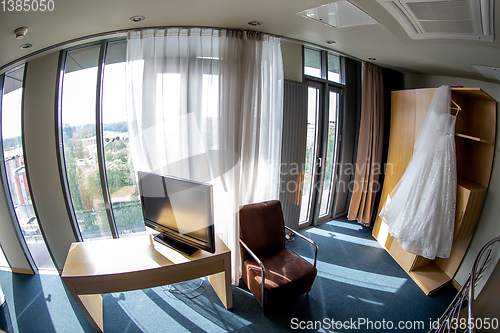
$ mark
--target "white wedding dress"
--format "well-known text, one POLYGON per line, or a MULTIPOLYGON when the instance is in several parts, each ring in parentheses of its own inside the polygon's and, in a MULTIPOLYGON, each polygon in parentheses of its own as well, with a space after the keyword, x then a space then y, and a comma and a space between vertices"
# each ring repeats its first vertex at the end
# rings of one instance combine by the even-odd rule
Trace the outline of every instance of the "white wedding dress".
POLYGON ((450 87, 441 85, 436 92, 423 124, 418 138, 414 146, 414 152, 405 172, 399 182, 389 196, 379 215, 387 224, 391 235, 397 238, 405 251, 431 259, 437 257, 448 258, 451 250, 454 232, 457 178, 456 171, 456 159, 454 133, 456 116, 450 114, 450 87))

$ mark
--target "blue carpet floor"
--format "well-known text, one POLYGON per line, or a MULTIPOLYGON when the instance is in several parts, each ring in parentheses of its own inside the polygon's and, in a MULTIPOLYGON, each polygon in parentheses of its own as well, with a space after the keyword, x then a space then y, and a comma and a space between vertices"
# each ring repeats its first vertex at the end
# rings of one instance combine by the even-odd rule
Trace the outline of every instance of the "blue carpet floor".
MULTIPOLYGON (((205 278, 191 281, 176 288, 190 288, 202 283, 199 289, 182 294, 169 292, 167 286, 130 292, 107 294, 103 295, 104 328, 105 332, 280 332, 301 331, 328 332, 384 332, 405 329, 412 332, 428 332, 431 322, 439 317, 457 292, 450 284, 427 297, 371 235, 371 230, 344 219, 338 219, 301 232, 317 242, 319 247, 318 275, 309 296, 303 295, 264 316, 258 304, 242 283, 238 286, 233 286, 233 310, 226 310, 205 278)), ((0 314, 0 328, 9 332, 95 332, 67 291, 58 275, 40 274, 32 276, 0 271, 0 283, 6 296, 6 303, 0 314)), ((303 256, 312 260, 314 253, 311 245, 297 238, 294 242, 287 242, 287 246, 303 256)))

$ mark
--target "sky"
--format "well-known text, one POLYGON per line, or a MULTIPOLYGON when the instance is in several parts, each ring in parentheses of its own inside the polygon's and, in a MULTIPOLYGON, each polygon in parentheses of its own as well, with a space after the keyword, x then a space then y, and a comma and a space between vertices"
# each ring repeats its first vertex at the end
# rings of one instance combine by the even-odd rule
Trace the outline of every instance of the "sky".
MULTIPOLYGON (((72 126, 78 126, 88 124, 95 124, 95 109, 97 74, 97 67, 93 67, 64 74, 62 105, 63 124, 68 124, 72 126)), ((127 121, 125 91, 125 63, 118 63, 105 66, 103 86, 103 99, 102 110, 104 123, 127 121)))
POLYGON ((21 134, 21 116, 22 88, 10 92, 3 96, 2 103, 2 135, 4 139, 20 136, 21 134))
MULTIPOLYGON (((63 113, 63 123, 75 126, 95 123, 95 103, 97 72, 97 67, 94 67, 65 74, 64 78, 62 103, 63 113)), ((106 65, 103 84, 103 119, 104 123, 127 121, 126 109, 124 72, 125 70, 125 63, 118 63, 114 64, 106 65)), ((22 89, 19 88, 4 95, 2 101, 2 133, 3 139, 11 138, 21 136, 21 119, 22 89)))

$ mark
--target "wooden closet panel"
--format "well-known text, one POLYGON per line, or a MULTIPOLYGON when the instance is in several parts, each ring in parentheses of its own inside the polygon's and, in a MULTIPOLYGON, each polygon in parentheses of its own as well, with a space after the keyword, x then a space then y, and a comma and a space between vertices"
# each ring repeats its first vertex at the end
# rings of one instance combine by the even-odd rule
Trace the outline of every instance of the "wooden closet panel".
MULTIPOLYGON (((392 240, 390 247, 387 250, 403 269, 408 273, 411 269, 413 265, 415 259, 415 255, 407 252, 402 248, 400 243, 399 243, 398 239, 390 236, 392 240)), ((386 223, 382 221, 382 223, 386 223)))
POLYGON ((407 92, 405 91, 400 94, 394 94, 392 100, 393 105, 400 107, 400 112, 391 115, 391 131, 389 145, 388 166, 387 170, 392 173, 389 178, 387 174, 385 180, 389 180, 388 186, 392 190, 404 173, 413 153, 413 149, 415 130, 415 126, 416 102, 413 106, 408 105, 406 101, 415 101, 416 97, 414 92, 407 92))
MULTIPOLYGON (((378 235, 380 227, 382 221, 378 215, 385 201, 396 185, 404 173, 413 153, 413 149, 415 128, 415 111, 416 113, 415 91, 399 91, 391 93, 391 106, 398 108, 399 112, 391 114, 391 126, 389 142, 389 148, 386 171, 383 188, 381 196, 381 204, 378 210, 373 232, 378 235), (408 101, 413 101, 413 103, 408 103, 408 101)), ((389 238, 388 243, 391 243, 389 238)))
MULTIPOLYGON (((416 100, 415 91, 411 90, 404 90, 393 92, 391 96, 391 105, 398 108, 401 112, 391 113, 391 131, 389 139, 389 151, 387 157, 386 171, 384 181, 384 186, 382 190, 381 203, 385 201, 403 175, 410 160, 413 153, 413 148, 415 128, 415 124, 416 100), (406 101, 413 101, 413 103, 409 103, 406 101)), ((373 229, 373 233, 378 235, 382 219, 378 216, 383 205, 379 205, 376 221, 373 229)), ((390 247, 391 239, 384 240, 390 247)))

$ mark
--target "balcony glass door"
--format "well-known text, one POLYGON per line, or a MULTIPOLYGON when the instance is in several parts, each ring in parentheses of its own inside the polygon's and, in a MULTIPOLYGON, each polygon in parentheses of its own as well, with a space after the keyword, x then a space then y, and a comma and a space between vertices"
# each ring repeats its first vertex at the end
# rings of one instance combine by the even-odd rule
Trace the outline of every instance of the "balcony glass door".
POLYGON ((330 88, 328 99, 328 116, 326 126, 325 154, 323 159, 324 163, 322 184, 323 184, 319 202, 320 202, 319 219, 326 217, 328 218, 331 214, 331 209, 334 195, 335 181, 334 177, 337 164, 337 152, 338 124, 340 95, 339 92, 330 88))
POLYGON ((308 95, 306 157, 304 165, 304 176, 299 224, 303 226, 314 224, 316 220, 320 222, 330 217, 335 190, 335 181, 338 140, 338 125, 341 90, 332 85, 326 88, 326 84, 314 81, 309 81, 308 95))

